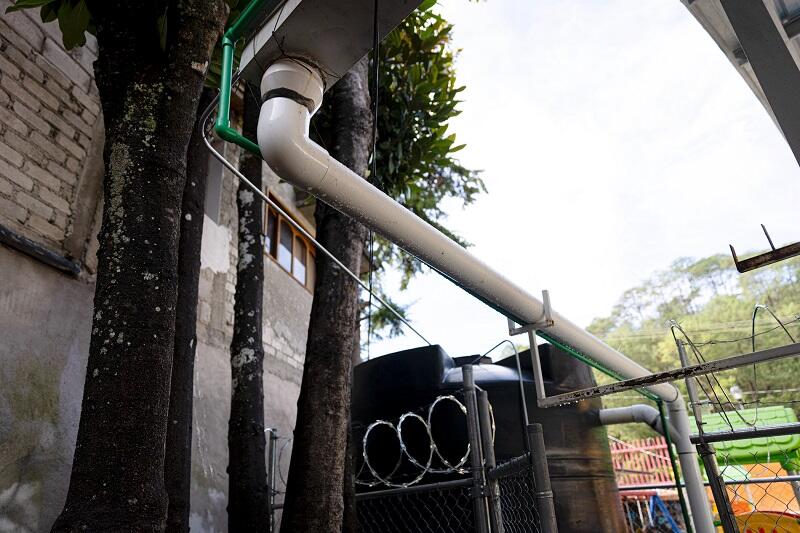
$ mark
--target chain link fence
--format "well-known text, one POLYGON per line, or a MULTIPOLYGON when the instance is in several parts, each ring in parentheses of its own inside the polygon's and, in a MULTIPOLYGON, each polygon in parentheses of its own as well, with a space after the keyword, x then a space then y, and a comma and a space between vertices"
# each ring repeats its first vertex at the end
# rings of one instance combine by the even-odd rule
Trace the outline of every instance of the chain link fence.
POLYGON ((500 478, 498 482, 500 490, 500 505, 503 525, 505 533, 525 533, 542 531, 538 508, 534 505, 535 499, 535 483, 529 472, 520 471, 500 478))
POLYGON ((356 499, 356 508, 359 530, 366 533, 411 532, 452 533, 470 533, 475 531, 475 519, 469 479, 454 486, 439 484, 392 491, 360 494, 356 499))
MULTIPOLYGON (((370 533, 555 533, 555 527, 542 527, 541 508, 554 517, 552 495, 546 475, 547 469, 540 424, 531 424, 528 429, 531 451, 500 465, 494 465, 494 420, 485 391, 476 391, 469 368, 464 377, 465 388, 457 394, 440 396, 427 406, 404 414, 395 421, 377 420, 366 427, 361 437, 357 473, 356 513, 359 531, 370 533), (434 411, 448 404, 456 416, 466 416, 467 422, 466 454, 451 457, 438 446, 431 428, 434 411), (412 438, 411 426, 427 435, 426 446, 412 438), (541 484, 537 493, 537 475, 541 484)), ((272 531, 276 531, 283 493, 276 488, 279 482, 285 485, 286 475, 281 467, 281 453, 289 441, 282 443, 277 435, 271 434, 269 477, 272 497, 272 531)))

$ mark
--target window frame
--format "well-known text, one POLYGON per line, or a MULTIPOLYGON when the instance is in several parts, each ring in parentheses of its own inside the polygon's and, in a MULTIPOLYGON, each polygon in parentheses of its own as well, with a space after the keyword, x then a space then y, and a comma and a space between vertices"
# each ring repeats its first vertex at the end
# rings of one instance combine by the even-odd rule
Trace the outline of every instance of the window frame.
MULTIPOLYGON (((265 202, 262 233, 262 252, 297 283, 313 294, 316 278, 316 263, 313 268, 309 268, 309 262, 315 262, 316 254, 314 245, 308 238, 297 230, 292 223, 265 202), (289 270, 277 259, 281 245, 280 240, 281 227, 286 224, 291 234, 290 265, 289 270), (305 282, 298 279, 294 271, 294 265, 297 260, 295 248, 295 239, 301 240, 305 247, 305 282), (268 233, 270 214, 275 217, 274 233, 268 233), (268 251, 265 245, 268 236, 271 245, 268 251), (272 254, 273 249, 276 255, 272 254)), ((285 206, 285 204, 267 191, 270 199, 280 206, 293 222, 302 225, 285 206)))

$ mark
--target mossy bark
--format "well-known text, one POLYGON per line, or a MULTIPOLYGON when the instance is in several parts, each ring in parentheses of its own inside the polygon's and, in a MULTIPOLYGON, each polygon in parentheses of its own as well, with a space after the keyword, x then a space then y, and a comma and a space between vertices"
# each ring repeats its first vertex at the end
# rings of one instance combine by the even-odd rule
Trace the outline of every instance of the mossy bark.
MULTIPOLYGON (((317 254, 316 265, 317 276, 310 319, 305 361, 284 510, 281 527, 283 531, 306 531, 340 533, 343 525, 343 493, 350 412, 352 355, 356 344, 355 325, 358 321, 358 284, 322 254, 317 254)), ((364 175, 367 169, 370 146, 371 121, 367 77, 367 59, 355 65, 331 90, 327 97, 332 100, 331 131, 328 137, 332 142, 331 155, 360 175, 364 175)), ((365 227, 318 200, 316 208, 317 239, 353 272, 359 272, 365 236, 365 227)))
POLYGON ((215 95, 211 89, 203 88, 197 111, 197 118, 188 148, 186 182, 183 190, 178 253, 178 291, 176 309, 174 345, 164 474, 169 503, 166 530, 171 533, 189 532, 192 447, 194 366, 197 340, 196 331, 200 261, 204 215, 204 208, 209 155, 202 137, 200 117, 215 95))
POLYGON ((69 488, 64 508, 53 527, 53 531, 164 531, 167 512, 164 466, 177 294, 178 240, 186 165, 186 154, 205 73, 211 52, 228 14, 223 0, 188 0, 168 4, 169 35, 163 49, 158 37, 157 14, 132 1, 91 1, 89 7, 96 25, 99 54, 94 68, 104 116, 106 139, 105 149, 104 212, 99 238, 98 267, 90 348, 80 421, 69 488))
MULTIPOLYGON (((263 372, 264 351, 262 337, 262 325, 264 258, 261 239, 263 218, 263 202, 247 185, 240 180, 236 198, 238 217, 238 252, 237 277, 234 307, 234 330, 231 345, 232 400, 228 431, 229 462, 228 527, 230 533, 267 532, 269 528, 268 503, 268 491, 266 475, 263 372)), ((260 104, 257 86, 249 85, 245 88, 243 135, 252 139, 256 138, 260 104)), ((262 188, 262 159, 243 149, 240 159, 240 170, 258 189, 262 188)))

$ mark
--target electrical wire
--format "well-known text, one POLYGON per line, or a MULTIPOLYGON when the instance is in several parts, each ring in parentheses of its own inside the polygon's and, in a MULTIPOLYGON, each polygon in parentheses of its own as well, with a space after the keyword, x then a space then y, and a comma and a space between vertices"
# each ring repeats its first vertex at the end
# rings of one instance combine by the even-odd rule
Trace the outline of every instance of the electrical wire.
MULTIPOLYGON (((379 56, 379 35, 378 22, 379 0, 374 0, 373 9, 373 72, 374 88, 372 98, 373 109, 372 118, 372 156, 370 177, 375 183, 377 180, 377 141, 378 119, 378 100, 380 61, 379 56)), ((374 231, 369 227, 369 243, 368 278, 369 292, 367 312, 368 313, 367 336, 367 360, 370 360, 371 353, 372 319, 373 268, 374 254, 374 231)))

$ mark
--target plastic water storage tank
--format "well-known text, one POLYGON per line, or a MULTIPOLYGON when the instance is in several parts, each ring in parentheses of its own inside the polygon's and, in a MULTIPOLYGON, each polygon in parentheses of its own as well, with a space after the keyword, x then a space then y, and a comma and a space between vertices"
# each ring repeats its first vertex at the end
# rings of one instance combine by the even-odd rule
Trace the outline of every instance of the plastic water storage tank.
MULTIPOLYGON (((536 406, 530 355, 527 351, 520 354, 529 419, 543 426, 558 525, 560 533, 615 533, 625 530, 622 508, 613 472, 606 430, 599 423, 597 413, 602 404, 597 398, 558 408, 540 409, 536 406)), ((378 419, 395 421, 406 411, 417 411, 433 402, 439 396, 461 390, 461 364, 475 360, 475 356, 452 359, 439 346, 435 345, 390 354, 358 365, 354 370, 353 411, 354 427, 364 427, 378 419)), ((496 422, 495 452, 499 463, 520 455, 525 451, 518 377, 515 360, 512 356, 496 363, 484 358, 473 367, 476 383, 487 391, 496 422)), ((590 367, 546 343, 540 349, 546 393, 552 395, 595 385, 590 367)), ((447 419, 438 418, 434 428, 437 445, 449 461, 464 454, 467 438, 464 418, 452 412, 447 419)), ((393 464, 397 459, 396 447, 379 445, 369 451, 370 463, 393 464)))

